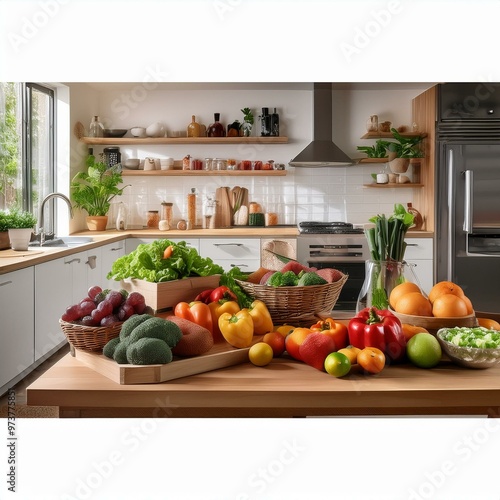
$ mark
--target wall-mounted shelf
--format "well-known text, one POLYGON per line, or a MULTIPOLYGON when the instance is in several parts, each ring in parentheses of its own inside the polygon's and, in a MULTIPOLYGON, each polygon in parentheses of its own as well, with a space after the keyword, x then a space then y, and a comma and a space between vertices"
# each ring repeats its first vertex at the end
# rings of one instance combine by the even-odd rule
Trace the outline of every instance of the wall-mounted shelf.
POLYGON ((395 183, 382 184, 373 183, 369 184, 364 184, 364 187, 371 188, 415 188, 424 187, 424 185, 419 183, 403 183, 399 184, 395 183))
POLYGON ((166 170, 131 170, 123 169, 122 176, 195 176, 256 176, 287 176, 287 170, 219 170, 213 171, 207 170, 182 170, 178 169, 166 170))
POLYGON ((288 137, 284 136, 262 137, 254 136, 256 137, 223 137, 219 138, 211 137, 184 137, 138 138, 134 137, 106 138, 82 137, 80 140, 84 143, 90 145, 143 145, 182 144, 197 144, 212 145, 252 144, 284 144, 288 143, 288 137))
POLYGON ((358 163, 386 163, 390 160, 387 158, 362 158, 355 160, 358 163))
MULTIPOLYGON (((371 139, 390 138, 394 139, 392 132, 380 132, 368 132, 361 137, 361 139, 371 139)), ((427 133, 409 132, 403 132, 399 134, 403 137, 411 138, 412 137, 421 137, 423 138, 427 136, 427 133)))

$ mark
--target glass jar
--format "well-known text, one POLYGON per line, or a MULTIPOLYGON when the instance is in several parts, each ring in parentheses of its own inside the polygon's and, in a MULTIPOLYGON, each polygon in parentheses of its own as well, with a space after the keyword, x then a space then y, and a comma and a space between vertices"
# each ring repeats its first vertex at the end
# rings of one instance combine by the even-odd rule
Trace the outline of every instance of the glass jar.
POLYGON ((205 158, 205 164, 204 169, 208 171, 214 170, 213 169, 213 161, 215 161, 211 158, 205 158))
POLYGON ((104 128, 97 115, 96 114, 90 124, 89 131, 89 137, 103 137, 104 135, 104 128))
POLYGON ((236 170, 236 160, 234 159, 228 159, 227 162, 227 170, 236 170))
POLYGON ((161 207, 161 216, 160 220, 165 220, 168 224, 169 228, 172 228, 173 218, 173 203, 166 202, 162 202, 161 207))
POLYGON ((252 168, 252 162, 249 160, 242 160, 240 164, 240 170, 251 170, 252 168))
POLYGON ((160 219, 158 210, 151 210, 147 212, 147 227, 150 229, 158 229, 159 225, 159 221, 160 219))
POLYGON ((367 121, 366 125, 367 131, 373 133, 373 132, 377 132, 379 127, 378 120, 378 116, 376 115, 371 115, 367 121))
POLYGON ((226 170, 226 160, 218 158, 215 158, 213 161, 213 170, 226 170))
POLYGON ((367 260, 365 263, 365 279, 357 300, 356 313, 367 307, 374 307, 378 309, 387 309, 389 306, 389 297, 394 287, 404 282, 414 282, 420 286, 411 266, 405 262, 399 261, 379 261, 367 260))
POLYGON ((207 130, 207 136, 210 137, 225 137, 226 133, 224 127, 220 122, 220 113, 214 113, 214 123, 209 126, 207 130))

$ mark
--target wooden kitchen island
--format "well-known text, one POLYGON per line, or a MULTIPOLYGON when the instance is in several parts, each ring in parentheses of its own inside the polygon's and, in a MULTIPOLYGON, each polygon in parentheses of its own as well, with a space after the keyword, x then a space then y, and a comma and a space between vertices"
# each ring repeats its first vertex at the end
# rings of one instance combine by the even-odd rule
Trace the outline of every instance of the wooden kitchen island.
POLYGON ((371 376, 352 372, 346 378, 338 379, 302 363, 286 358, 274 359, 268 367, 260 368, 247 363, 161 383, 133 385, 121 385, 93 370, 69 353, 27 388, 27 405, 58 406, 60 417, 254 417, 356 416, 395 415, 481 415, 498 418, 500 411, 500 366, 484 370, 473 370, 459 367, 445 360, 436 368, 427 370, 408 365, 386 367, 379 375, 371 376))

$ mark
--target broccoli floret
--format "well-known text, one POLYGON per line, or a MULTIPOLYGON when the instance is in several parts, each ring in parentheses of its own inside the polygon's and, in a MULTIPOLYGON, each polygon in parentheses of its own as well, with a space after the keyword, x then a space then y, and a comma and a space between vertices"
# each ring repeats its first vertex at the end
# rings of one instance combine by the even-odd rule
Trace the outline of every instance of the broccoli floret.
POLYGON ((111 359, 113 359, 114 352, 116 348, 120 341, 120 337, 116 337, 107 342, 103 349, 103 354, 107 357, 111 359))
POLYGON ((128 337, 127 340, 128 344, 134 343, 143 338, 154 338, 163 340, 169 347, 174 347, 182 337, 182 332, 178 325, 174 323, 158 317, 151 317, 135 327, 128 337))
POLYGON ((316 273, 314 272, 307 272, 302 275, 302 276, 298 281, 298 286, 303 286, 318 285, 325 284, 328 282, 327 281, 316 273))
POLYGON ((292 271, 286 271, 282 276, 282 282, 281 286, 296 286, 298 283, 298 276, 292 271))
POLYGON ((170 347, 163 340, 154 338, 142 338, 134 342, 129 344, 126 351, 127 360, 131 364, 138 365, 161 364, 169 363, 172 361, 173 357, 170 347))
POLYGON ((281 286, 283 273, 278 271, 274 273, 267 279, 266 285, 278 287, 281 286))
POLYGON ((128 362, 126 352, 128 344, 125 342, 120 341, 114 349, 113 358, 118 364, 128 364, 128 362))
POLYGON ((150 319, 154 317, 148 314, 137 315, 139 314, 134 314, 127 319, 122 325, 120 332, 120 340, 126 340, 137 326, 150 319))

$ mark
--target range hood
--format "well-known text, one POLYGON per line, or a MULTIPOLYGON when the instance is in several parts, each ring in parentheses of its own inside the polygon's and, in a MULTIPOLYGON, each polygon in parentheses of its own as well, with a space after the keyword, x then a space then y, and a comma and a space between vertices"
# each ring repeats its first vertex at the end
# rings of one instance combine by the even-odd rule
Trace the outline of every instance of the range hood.
POLYGON ((332 87, 331 83, 314 83, 313 98, 313 141, 293 159, 289 163, 290 166, 297 167, 306 167, 310 168, 347 166, 353 164, 353 160, 346 155, 332 140, 332 87))

